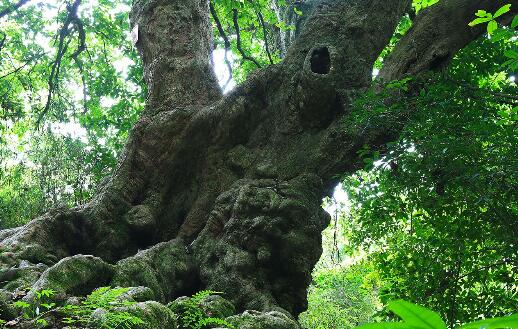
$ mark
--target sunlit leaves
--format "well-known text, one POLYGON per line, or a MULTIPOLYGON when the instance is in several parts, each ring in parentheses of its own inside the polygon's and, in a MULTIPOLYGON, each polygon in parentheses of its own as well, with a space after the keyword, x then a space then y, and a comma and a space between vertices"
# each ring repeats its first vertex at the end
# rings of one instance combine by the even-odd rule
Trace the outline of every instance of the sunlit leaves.
MULTIPOLYGON (((388 150, 380 160, 372 163, 373 170, 358 173, 344 182, 352 204, 349 237, 351 244, 371 252, 369 259, 374 262, 386 284, 381 293, 382 301, 403 298, 436 309, 447 321, 466 321, 482 316, 497 316, 511 312, 518 292, 512 282, 518 280, 516 268, 512 261, 517 255, 514 223, 518 217, 518 206, 514 191, 518 190, 517 181, 518 155, 517 150, 515 85, 510 82, 502 64, 506 59, 503 52, 514 48, 503 40, 495 43, 485 38, 471 45, 457 55, 447 74, 428 81, 425 88, 419 88, 419 95, 414 95, 407 101, 387 102, 385 98, 377 99, 379 93, 366 94, 366 99, 358 102, 360 110, 352 113, 363 123, 381 125, 380 115, 386 120, 402 110, 412 114, 411 123, 405 128, 400 140, 388 146, 388 150)), ((390 91, 403 94, 416 89, 413 85, 417 80, 405 83, 393 81, 390 91)))
POLYGON ((425 8, 435 4, 439 2, 439 0, 413 0, 412 5, 416 12, 417 13, 421 10, 425 8))
MULTIPOLYGON (((358 327, 362 329, 389 329, 393 328, 408 329, 446 329, 446 325, 443 321, 438 313, 424 307, 401 300, 388 302, 387 308, 402 319, 402 322, 387 322, 368 324, 358 327)), ((518 328, 518 314, 503 317, 489 319, 465 324, 459 327, 461 329, 488 329, 509 328, 514 329, 518 328)))
POLYGON ((506 4, 500 8, 493 14, 489 13, 484 10, 479 10, 474 14, 478 17, 469 23, 469 26, 473 26, 487 22, 487 31, 490 36, 498 28, 498 24, 495 19, 501 16, 510 11, 511 4, 506 4))
POLYGON ((142 71, 136 51, 131 45, 127 34, 129 29, 128 14, 131 3, 125 0, 103 0, 94 5, 84 1, 79 8, 79 15, 85 28, 87 49, 75 61, 69 56, 78 46, 77 34, 73 31, 67 39, 69 50, 62 59, 60 70, 56 80, 56 88, 49 111, 45 114, 39 132, 34 124, 41 114, 48 92, 48 76, 56 53, 56 34, 66 16, 61 2, 35 2, 27 5, 3 20, 0 31, 6 34, 6 43, 0 51, 0 162, 4 176, 0 180, 0 206, 4 210, 0 227, 19 224, 56 205, 72 205, 81 203, 90 196, 98 181, 110 173, 132 126, 143 107, 146 92, 142 79, 142 71))
POLYGON ((336 268, 323 268, 315 272, 313 276, 313 283, 309 290, 308 299, 309 306, 308 311, 301 314, 299 320, 304 328, 327 329, 333 328, 340 329, 355 328, 358 324, 367 322, 372 320, 379 305, 377 293, 379 282, 368 282, 374 272, 373 267, 366 263, 360 263, 352 265, 346 265, 336 268))
MULTIPOLYGON (((260 66, 264 67, 270 65, 269 56, 276 64, 280 59, 280 50, 276 44, 279 30, 286 30, 294 28, 292 26, 281 19, 273 8, 277 8, 277 10, 287 10, 285 1, 267 0, 241 1, 231 0, 212 0, 218 18, 231 44, 231 50, 235 59, 232 63, 233 73, 233 77, 237 82, 241 82, 253 71, 257 69, 257 65, 248 60, 244 60, 240 52, 237 48, 237 33, 239 33, 241 41, 245 54, 258 62, 260 66), (237 10, 238 14, 238 19, 239 31, 236 31, 232 16, 233 10, 237 10), (265 25, 262 25, 261 18, 265 25)), ((223 40, 218 30, 214 27, 214 38, 219 47, 223 48, 223 40)), ((302 12, 294 7, 295 14, 302 15, 302 12)))

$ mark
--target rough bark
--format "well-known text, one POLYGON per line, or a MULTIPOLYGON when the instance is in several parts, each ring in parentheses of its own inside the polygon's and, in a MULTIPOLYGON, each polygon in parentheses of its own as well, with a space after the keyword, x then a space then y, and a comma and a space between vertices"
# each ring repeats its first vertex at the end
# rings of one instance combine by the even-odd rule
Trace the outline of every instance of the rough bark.
MULTIPOLYGON (((384 63, 378 77, 385 81, 395 80, 406 74, 410 75, 429 70, 439 70, 444 68, 458 51, 485 31, 486 23, 472 28, 468 25, 475 17, 475 12, 482 9, 492 13, 505 4, 511 4, 512 13, 518 13, 518 0, 484 0, 478 1, 450 0, 440 2, 421 11, 414 21, 412 27, 400 41, 395 49, 384 63)), ((515 16, 509 14, 502 17, 504 21, 515 16)))
MULTIPOLYGON (((401 123, 386 122, 384 126, 357 127, 343 124, 351 109, 351 100, 371 84, 373 63, 390 38, 409 1, 364 0, 348 1, 321 0, 282 63, 257 72, 223 99, 212 74, 210 29, 207 0, 143 0, 135 2, 131 17, 133 26, 139 25, 138 47, 144 61, 144 75, 150 89, 146 110, 133 130, 116 172, 89 204, 80 208, 51 212, 19 228, 0 232, 2 288, 11 291, 27 285, 36 288, 52 287, 63 296, 83 294, 95 284, 149 287, 154 299, 163 302, 206 288, 225 292, 238 310, 255 309, 277 317, 285 310, 295 316, 306 308, 306 294, 311 272, 321 253, 321 232, 329 222, 329 216, 320 206, 322 197, 329 195, 337 180, 337 175, 355 171, 362 164, 357 152, 364 144, 380 146, 396 136, 401 123)), ((34 290, 24 298, 31 300, 34 290)), ((262 316, 248 314, 249 319, 262 316)))
POLYGON ((317 0, 287 0, 284 6, 279 4, 279 1, 272 2, 272 6, 277 16, 278 20, 285 23, 289 26, 291 26, 295 29, 288 29, 284 30, 274 26, 272 29, 274 37, 274 48, 279 54, 281 58, 285 57, 290 46, 301 32, 305 23, 310 16, 315 6, 318 2, 317 0), (303 13, 299 16, 295 11, 295 9, 303 13))

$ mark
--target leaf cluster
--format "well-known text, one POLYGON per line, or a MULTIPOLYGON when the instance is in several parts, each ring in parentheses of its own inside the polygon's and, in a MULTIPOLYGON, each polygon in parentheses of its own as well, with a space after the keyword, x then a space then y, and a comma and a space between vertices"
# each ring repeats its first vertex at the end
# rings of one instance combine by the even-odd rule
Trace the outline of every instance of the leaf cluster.
POLYGON ((232 325, 223 319, 215 317, 208 316, 200 306, 200 303, 206 298, 213 295, 218 295, 223 293, 207 290, 203 290, 196 293, 192 296, 181 303, 173 302, 167 306, 175 313, 178 314, 178 323, 180 328, 189 329, 200 329, 209 328, 215 325, 218 326, 223 326, 231 329, 235 328, 232 325))
MULTIPOLYGON (((357 327, 363 329, 448 329, 445 323, 441 318, 439 314, 427 308, 402 300, 397 300, 387 303, 387 309, 402 319, 402 322, 387 322, 367 324, 357 327)), ((457 327, 459 329, 479 329, 518 328, 518 315, 515 314, 503 317, 487 319, 464 324, 457 327)))

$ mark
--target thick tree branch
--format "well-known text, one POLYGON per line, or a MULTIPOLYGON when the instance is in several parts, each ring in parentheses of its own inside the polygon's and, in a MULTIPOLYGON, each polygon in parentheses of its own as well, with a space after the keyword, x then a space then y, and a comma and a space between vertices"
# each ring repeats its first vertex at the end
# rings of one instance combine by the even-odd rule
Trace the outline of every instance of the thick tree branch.
POLYGON ((17 10, 24 5, 26 4, 31 0, 21 0, 16 3, 8 6, 2 10, 0 12, 0 19, 8 15, 17 10))
POLYGON ((212 26, 210 22, 209 0, 154 0, 148 1, 138 0, 134 1, 130 17, 132 29, 138 34, 138 40, 136 46, 140 53, 144 66, 144 78, 148 86, 149 93, 146 108, 147 113, 155 113, 172 108, 180 108, 209 105, 221 97, 221 91, 214 72, 211 57, 213 45, 212 34, 212 26))
MULTIPOLYGON (((412 27, 399 42, 393 52, 385 61, 378 77, 384 81, 397 80, 406 74, 414 74, 425 71, 441 69, 446 66, 456 53, 470 42, 485 32, 485 26, 469 27, 468 23, 474 19, 476 10, 483 9, 492 13, 505 4, 512 3, 511 10, 518 11, 518 0, 441 0, 439 3, 423 10, 417 15, 412 27)), ((513 17, 512 14, 506 14, 506 17, 513 17)))

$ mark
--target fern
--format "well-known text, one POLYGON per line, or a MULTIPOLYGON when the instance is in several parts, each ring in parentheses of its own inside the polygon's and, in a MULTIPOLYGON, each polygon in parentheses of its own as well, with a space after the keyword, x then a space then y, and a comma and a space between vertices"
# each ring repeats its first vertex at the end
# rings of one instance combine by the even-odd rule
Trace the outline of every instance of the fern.
POLYGON ((120 288, 102 287, 93 291, 79 306, 73 305, 66 305, 62 308, 68 316, 64 318, 62 322, 66 324, 80 324, 105 329, 113 329, 117 328, 130 329, 137 325, 145 323, 142 319, 128 312, 120 310, 120 307, 127 307, 136 303, 127 301, 122 301, 118 298, 123 294, 129 291, 129 288, 120 288), (107 312, 99 319, 93 317, 93 312, 98 309, 102 309, 107 312))

